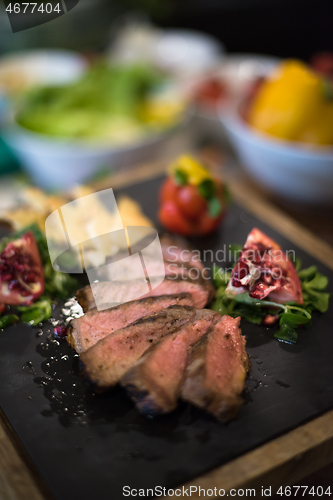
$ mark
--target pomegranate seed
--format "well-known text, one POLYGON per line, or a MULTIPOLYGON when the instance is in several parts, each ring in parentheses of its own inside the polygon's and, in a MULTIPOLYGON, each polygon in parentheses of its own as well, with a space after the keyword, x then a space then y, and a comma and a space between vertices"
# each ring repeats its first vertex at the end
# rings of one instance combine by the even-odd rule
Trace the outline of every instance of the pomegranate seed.
POLYGON ((250 297, 258 299, 261 299, 265 294, 266 289, 267 291, 268 286, 265 284, 261 282, 260 282, 255 285, 255 286, 249 293, 250 297))
POLYGON ((67 336, 68 329, 69 328, 63 325, 59 325, 59 326, 54 327, 54 334, 56 337, 63 338, 67 336))
POLYGON ((25 279, 27 283, 31 283, 36 281, 36 275, 33 273, 31 272, 27 274, 25 279))
POLYGON ((240 281, 236 278, 235 277, 232 281, 232 284, 233 286, 239 288, 237 287, 242 287, 242 285, 240 281))
POLYGON ((264 273, 263 274, 262 279, 264 283, 268 284, 266 285, 271 285, 272 281, 273 280, 271 275, 267 273, 268 274, 264 273))
POLYGON ((7 274, 1 277, 1 281, 5 282, 8 281, 12 280, 13 276, 11 274, 7 274))
POLYGON ((17 280, 13 279, 15 280, 11 280, 8 285, 8 289, 11 290, 20 288, 20 287, 17 280))
POLYGON ((241 262, 238 262, 233 271, 233 276, 238 279, 240 280, 245 277, 249 274, 249 269, 248 265, 244 262, 240 261, 241 262))

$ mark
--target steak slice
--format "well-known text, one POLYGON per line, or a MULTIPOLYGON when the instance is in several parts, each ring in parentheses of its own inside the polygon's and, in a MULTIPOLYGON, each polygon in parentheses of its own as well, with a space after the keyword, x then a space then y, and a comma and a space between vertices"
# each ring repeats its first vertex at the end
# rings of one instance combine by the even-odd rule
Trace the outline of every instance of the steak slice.
POLYGON ((126 388, 128 393, 135 403, 137 407, 143 414, 150 415, 167 414, 176 408, 187 363, 189 347, 196 343, 207 331, 210 327, 220 319, 221 315, 210 310, 198 310, 195 317, 175 332, 163 337, 157 343, 150 347, 121 380, 121 384, 126 388))
MULTIPOLYGON (((198 270, 201 278, 205 279, 209 279, 209 274, 201 261, 199 257, 199 252, 188 248, 188 244, 185 240, 180 237, 171 236, 167 234, 163 234, 160 239, 162 250, 163 257, 165 261, 169 263, 173 263, 179 266, 184 265, 189 269, 198 270)), ((194 274, 191 274, 191 277, 198 277, 194 274)))
POLYGON ((67 341, 78 353, 82 353, 95 344, 103 338, 119 329, 127 326, 140 318, 163 310, 172 305, 189 306, 193 306, 193 297, 189 294, 170 295, 166 295, 155 297, 150 297, 129 302, 101 311, 94 309, 88 311, 85 315, 73 320, 68 334, 67 341))
POLYGON ((235 319, 224 315, 219 322, 209 330, 206 336, 199 340, 190 351, 189 362, 186 372, 186 377, 182 388, 181 395, 184 400, 206 410, 222 421, 227 421, 235 416, 242 402, 241 396, 244 386, 246 374, 250 367, 250 361, 245 349, 246 340, 242 335, 239 326, 240 318, 235 319))
MULTIPOLYGON (((76 297, 84 312, 96 307, 94 294, 97 296, 100 309, 106 309, 112 307, 117 304, 125 302, 129 294, 129 288, 133 294, 133 290, 138 284, 138 291, 143 281, 132 280, 127 282, 111 282, 107 281, 94 283, 85 287, 77 292, 76 297), (92 288, 95 290, 93 295, 92 288), (116 296, 116 304, 114 300, 116 296)), ((211 284, 208 280, 204 281, 200 279, 170 279, 166 278, 155 288, 138 298, 154 297, 164 295, 171 295, 185 293, 190 293, 193 298, 194 306, 199 309, 203 308, 207 303, 211 301, 214 295, 215 291, 211 284)))
POLYGON ((171 306, 162 312, 157 313, 140 319, 131 324, 112 333, 81 354, 81 360, 84 365, 84 373, 95 385, 97 389, 104 390, 110 388, 116 384, 121 378, 133 365, 148 348, 151 344, 156 342, 165 335, 172 332, 193 318, 196 312, 193 307, 185 306, 171 306))

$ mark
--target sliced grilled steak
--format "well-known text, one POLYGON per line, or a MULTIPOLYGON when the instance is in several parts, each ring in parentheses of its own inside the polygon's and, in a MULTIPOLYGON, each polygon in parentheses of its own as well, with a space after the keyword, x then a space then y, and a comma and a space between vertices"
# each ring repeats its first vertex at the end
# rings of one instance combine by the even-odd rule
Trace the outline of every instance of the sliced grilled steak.
POLYGON ((68 342, 79 354, 85 351, 103 338, 121 328, 124 328, 138 319, 163 310, 172 305, 189 306, 193 306, 193 297, 189 294, 170 295, 166 295, 155 297, 150 297, 125 303, 115 307, 101 311, 94 309, 88 311, 85 315, 73 320, 67 339, 68 342))
POLYGON ((104 390, 110 388, 116 384, 121 378, 133 365, 148 348, 151 344, 156 342, 165 335, 173 331, 192 319, 196 312, 193 307, 185 306, 171 306, 163 311, 140 319, 128 326, 108 335, 82 354, 81 359, 84 365, 84 373, 96 386, 100 390, 104 390))
MULTIPOLYGON (((198 273, 197 269, 188 262, 182 262, 164 261, 163 266, 164 264, 164 273, 166 277, 170 277, 174 279, 179 278, 183 278, 188 276, 191 278, 197 278, 201 277, 201 273, 198 273)), ((161 276, 161 262, 158 260, 154 261, 152 258, 149 262, 149 279, 161 276)), ((97 271, 96 276, 100 281, 111 280, 115 278, 112 276, 113 268, 110 269, 102 267, 100 272, 97 271)), ((132 268, 131 270, 132 263, 128 261, 127 272, 130 277, 132 268)), ((127 268, 123 268, 122 271, 125 269, 127 268)))
POLYGON ((146 415, 153 415, 169 413, 176 408, 187 363, 189 347, 196 343, 207 331, 212 325, 220 319, 221 315, 210 310, 198 310, 194 319, 182 326, 175 332, 163 337, 160 341, 150 347, 121 380, 121 384, 125 387, 139 410, 146 415))
POLYGON ((183 399, 206 410, 222 421, 227 421, 237 413, 239 407, 242 403, 241 395, 244 388, 246 374, 250 367, 250 362, 245 349, 246 340, 242 335, 239 326, 240 318, 235 319, 224 315, 217 324, 211 328, 205 337, 198 341, 190 351, 189 362, 186 372, 186 376, 181 393, 183 399))
POLYGON ((175 280, 166 278, 161 284, 148 293, 141 296, 139 295, 141 287, 142 281, 138 282, 135 280, 128 282, 97 282, 87 286, 77 292, 76 296, 79 303, 85 312, 96 307, 94 296, 97 294, 99 309, 104 309, 112 307, 117 304, 125 302, 129 294, 129 289, 133 294, 133 290, 138 287, 138 298, 154 297, 162 295, 171 295, 185 293, 189 293, 193 296, 194 307, 201 309, 213 298, 215 291, 211 284, 208 280, 181 279, 179 278, 175 280), (95 290, 93 295, 91 287, 95 290))
POLYGON ((171 236, 167 234, 163 234, 160 239, 163 257, 166 262, 175 264, 179 266, 184 265, 189 269, 194 269, 190 276, 196 278, 197 276, 208 280, 209 274, 204 266, 199 257, 198 252, 188 248, 188 243, 180 237, 171 236), (195 269, 199 271, 199 276, 195 273, 195 269))

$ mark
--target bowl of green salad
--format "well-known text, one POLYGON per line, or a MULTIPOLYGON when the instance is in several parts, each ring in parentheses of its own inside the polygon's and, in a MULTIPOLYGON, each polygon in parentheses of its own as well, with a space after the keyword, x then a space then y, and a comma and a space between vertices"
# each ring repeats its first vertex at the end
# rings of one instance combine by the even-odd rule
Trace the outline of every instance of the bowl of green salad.
POLYGON ((69 188, 94 176, 100 170, 112 170, 148 159, 161 148, 174 132, 186 122, 185 101, 170 80, 153 67, 141 64, 123 65, 97 62, 77 80, 63 85, 50 85, 33 88, 20 97, 16 104, 16 109, 10 124, 4 132, 4 139, 17 157, 34 182, 43 188, 52 190, 69 188))

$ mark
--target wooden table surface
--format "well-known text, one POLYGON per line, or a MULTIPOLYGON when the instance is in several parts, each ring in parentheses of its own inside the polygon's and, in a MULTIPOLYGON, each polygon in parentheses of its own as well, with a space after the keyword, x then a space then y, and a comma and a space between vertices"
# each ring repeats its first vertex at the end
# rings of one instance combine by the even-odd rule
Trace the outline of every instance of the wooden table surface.
MULTIPOLYGON (((210 472, 191 481, 191 485, 196 485, 205 488, 224 488, 227 494, 232 488, 258 488, 271 486, 273 491, 277 486, 291 485, 329 464, 333 462, 333 410, 286 434, 210 472)), ((305 220, 314 232, 309 231, 287 213, 268 201, 268 197, 257 188, 235 169, 225 168, 223 175, 227 179, 235 201, 262 220, 271 225, 287 238, 333 269, 333 248, 326 241, 333 242, 333 228, 324 225, 322 219, 312 227, 309 215, 299 214, 298 219, 305 220), (327 241, 318 238, 319 226, 327 241)), ((40 500, 51 497, 40 479, 27 454, 21 445, 2 412, 0 410, 0 500, 40 500)), ((130 171, 120 173, 95 184, 96 189, 122 187, 159 175, 167 167, 162 161, 148 164, 130 171)), ((208 149, 204 154, 218 174, 224 161, 223 154, 208 149)), ((192 495, 191 499, 199 499, 199 495, 192 495)))

